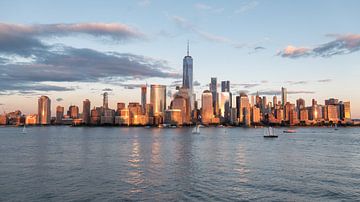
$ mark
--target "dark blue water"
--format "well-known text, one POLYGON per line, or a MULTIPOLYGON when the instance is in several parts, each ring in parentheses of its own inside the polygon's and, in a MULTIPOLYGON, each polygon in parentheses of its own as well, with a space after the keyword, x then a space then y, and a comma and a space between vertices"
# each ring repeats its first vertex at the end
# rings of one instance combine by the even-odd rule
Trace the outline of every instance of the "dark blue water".
POLYGON ((0 201, 66 201, 70 200, 119 201, 129 200, 168 201, 178 200, 205 201, 268 200, 279 201, 336 201, 340 200, 353 201, 360 199, 360 128, 341 128, 336 131, 330 128, 299 128, 295 134, 280 134, 278 139, 263 139, 263 129, 223 128, 201 128, 201 134, 191 134, 191 129, 101 128, 45 127, 28 128, 28 134, 20 134, 22 128, 0 128, 0 201))

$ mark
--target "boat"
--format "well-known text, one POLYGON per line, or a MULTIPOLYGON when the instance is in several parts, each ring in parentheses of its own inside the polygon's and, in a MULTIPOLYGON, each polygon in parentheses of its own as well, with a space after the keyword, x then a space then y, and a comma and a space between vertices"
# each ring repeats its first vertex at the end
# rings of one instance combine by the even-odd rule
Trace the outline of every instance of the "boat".
POLYGON ((339 130, 338 127, 338 125, 336 123, 335 126, 334 130, 339 130))
POLYGON ((296 133, 296 130, 290 129, 286 130, 284 130, 283 133, 296 133))
POLYGON ((264 138, 277 138, 278 136, 277 134, 276 136, 274 129, 271 127, 267 127, 269 128, 265 128, 264 131, 264 138))
POLYGON ((201 126, 197 125, 193 128, 192 133, 195 134, 200 134, 200 127, 201 126))
POLYGON ((27 134, 26 126, 25 123, 21 132, 21 134, 27 134))

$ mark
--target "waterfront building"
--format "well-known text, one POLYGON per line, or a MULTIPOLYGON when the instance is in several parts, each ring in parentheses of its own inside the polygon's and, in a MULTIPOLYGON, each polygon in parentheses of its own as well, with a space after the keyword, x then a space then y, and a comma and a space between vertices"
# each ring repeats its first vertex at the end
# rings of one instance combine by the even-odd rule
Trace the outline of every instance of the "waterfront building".
POLYGON ((97 108, 94 107, 91 111, 91 118, 90 123, 93 125, 98 125, 100 124, 101 114, 101 110, 98 106, 97 108))
POLYGON ((64 115, 64 107, 60 106, 57 106, 56 111, 56 118, 55 123, 58 124, 62 124, 62 119, 64 115))
POLYGON ((121 102, 120 102, 118 103, 117 104, 116 115, 120 115, 122 109, 125 109, 126 107, 125 103, 121 102))
POLYGON ((230 113, 230 124, 234 125, 238 125, 239 124, 238 113, 238 109, 236 108, 231 108, 230 113))
POLYGON ((67 113, 67 114, 70 118, 75 119, 79 118, 79 110, 78 106, 72 105, 68 107, 70 108, 69 109, 67 113))
POLYGON ((27 115, 25 120, 25 124, 28 125, 37 125, 38 123, 38 115, 36 114, 29 114, 31 115, 27 115))
POLYGON ((329 104, 330 105, 325 105, 326 107, 327 115, 327 119, 326 119, 327 121, 335 123, 338 122, 339 118, 338 109, 337 105, 329 104))
POLYGON ((7 125, 8 123, 8 118, 5 112, 4 114, 0 115, 0 125, 7 125))
POLYGON ((49 97, 45 96, 41 96, 38 100, 38 119, 39 117, 38 123, 42 125, 47 125, 51 123, 51 101, 49 97))
POLYGON ((220 95, 219 107, 220 109, 220 114, 223 119, 223 121, 227 122, 229 120, 230 116, 231 103, 230 102, 230 92, 221 92, 220 95))
POLYGON ((176 125, 182 125, 183 123, 182 114, 181 110, 177 109, 167 109, 166 111, 165 109, 165 113, 164 122, 165 124, 176 125))
POLYGON ((201 115, 201 120, 203 124, 207 124, 211 123, 213 116, 213 103, 212 94, 210 91, 206 90, 202 93, 202 98, 201 115))
POLYGON ((251 109, 251 121, 253 124, 257 124, 260 123, 260 116, 261 116, 260 112, 260 108, 259 108, 255 106, 254 105, 251 109))
POLYGON ((166 108, 166 86, 164 85, 151 85, 150 88, 150 103, 152 104, 153 108, 154 116, 158 116, 159 117, 163 116, 163 114, 166 108))
POLYGON ((216 77, 212 77, 211 80, 210 87, 210 91, 212 94, 213 104, 214 114, 215 116, 219 115, 218 113, 219 105, 219 101, 217 89, 217 79, 216 77))
POLYGON ((307 108, 304 108, 300 109, 300 122, 302 122, 306 124, 308 121, 309 120, 308 116, 309 112, 308 114, 308 110, 307 108))
POLYGON ((111 109, 103 109, 103 113, 100 119, 100 124, 103 125, 110 125, 114 124, 115 111, 111 109))
POLYGON ((109 93, 105 92, 103 94, 103 107, 104 109, 108 109, 108 94, 109 93))
MULTIPOLYGON (((190 97, 191 95, 189 89, 181 87, 181 89, 180 87, 176 93, 175 93, 171 108, 173 109, 177 109, 181 110, 183 120, 181 121, 185 124, 190 124, 191 122, 191 116, 192 112, 191 107, 191 101, 190 97)), ((194 111, 198 107, 194 105, 194 111)))
POLYGON ((90 124, 90 109, 91 105, 90 107, 91 104, 89 100, 87 99, 83 101, 83 111, 82 115, 83 123, 87 125, 90 124))
MULTIPOLYGON (((245 109, 249 108, 250 106, 249 100, 247 95, 244 93, 240 93, 240 95, 236 97, 236 105, 238 117, 239 119, 239 123, 244 123, 244 118, 245 112, 244 114, 245 109)), ((250 113, 251 112, 247 113, 250 114, 250 113)))
POLYGON ((141 85, 141 100, 142 114, 145 114, 147 101, 147 85, 143 85, 142 87, 141 85))

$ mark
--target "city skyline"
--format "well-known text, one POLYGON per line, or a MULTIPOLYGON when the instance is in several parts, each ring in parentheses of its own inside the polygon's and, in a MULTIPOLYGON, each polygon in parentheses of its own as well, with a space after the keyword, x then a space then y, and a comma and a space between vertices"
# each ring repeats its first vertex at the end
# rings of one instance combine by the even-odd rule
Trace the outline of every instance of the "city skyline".
POLYGON ((288 89, 287 99, 293 103, 299 98, 303 98, 308 105, 314 96, 320 103, 331 97, 351 102, 352 118, 360 118, 360 96, 357 92, 357 79, 360 73, 357 67, 359 63, 360 31, 355 25, 359 15, 355 10, 360 6, 357 1, 338 2, 334 1, 322 1, 307 3, 293 3, 282 1, 275 5, 265 1, 254 1, 230 2, 226 5, 216 2, 186 1, 177 7, 170 3, 158 1, 137 1, 117 3, 110 1, 101 6, 94 2, 81 15, 75 15, 77 10, 81 8, 81 1, 72 5, 66 18, 64 14, 70 3, 65 1, 58 8, 57 15, 50 15, 54 7, 45 1, 36 3, 10 1, 0 3, 0 53, 1 83, 0 102, 2 109, 8 112, 21 109, 23 113, 30 114, 36 113, 37 98, 44 94, 51 97, 51 111, 55 112, 57 105, 66 106, 74 105, 81 106, 84 99, 89 99, 93 106, 101 106, 101 94, 107 92, 109 96, 109 108, 115 108, 117 102, 141 102, 140 85, 153 84, 167 85, 168 94, 175 94, 175 85, 180 85, 183 69, 182 57, 186 56, 186 41, 190 40, 191 52, 193 59, 193 85, 198 101, 203 90, 209 90, 210 77, 217 77, 218 83, 230 80, 233 96, 239 95, 240 91, 253 94, 267 95, 269 102, 274 94, 281 96, 281 86, 288 89), (165 26, 160 26, 145 19, 146 15, 151 15, 165 26), (44 10, 30 16, 26 17, 30 10, 44 10), (131 10, 135 14, 121 14, 124 8, 131 10), (269 20, 275 20, 273 24, 262 17, 274 14, 269 20), (279 27, 286 27, 290 31, 286 34, 279 27), (104 6, 108 9, 109 15, 104 15, 104 6), (291 16, 304 16, 305 19, 297 19, 291 16), (18 43, 11 43, 14 35, 18 43), (264 21, 263 27, 256 25, 264 21), (91 18, 86 14, 95 13, 91 18), (311 18, 313 23, 305 22, 311 18), (18 8, 22 12, 13 12, 18 8), (155 15, 155 11, 162 11, 155 15))

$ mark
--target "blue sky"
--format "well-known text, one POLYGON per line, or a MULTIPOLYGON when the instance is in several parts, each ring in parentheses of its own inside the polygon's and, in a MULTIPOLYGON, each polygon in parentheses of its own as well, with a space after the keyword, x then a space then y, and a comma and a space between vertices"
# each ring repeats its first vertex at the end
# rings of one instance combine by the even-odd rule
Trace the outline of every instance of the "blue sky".
MULTIPOLYGON (((12 29, 18 23, 34 30, 45 27, 50 24, 75 24, 98 23, 102 24, 113 23, 127 26, 135 31, 127 34, 116 32, 116 40, 113 33, 95 32, 82 30, 65 34, 33 33, 35 38, 44 44, 53 46, 58 45, 69 47, 79 52, 85 48, 100 53, 117 52, 124 60, 130 54, 142 62, 148 59, 164 68, 165 73, 181 73, 182 59, 186 52, 186 41, 190 39, 190 53, 194 59, 194 80, 202 84, 196 88, 198 93, 206 88, 211 76, 217 76, 219 81, 230 80, 233 84, 233 92, 245 91, 250 94, 257 91, 269 96, 285 85, 292 94, 288 96, 293 101, 300 97, 305 98, 308 105, 313 97, 321 103, 327 98, 336 97, 344 101, 351 100, 353 117, 360 118, 360 96, 358 92, 359 65, 360 29, 358 25, 360 2, 327 0, 310 1, 269 1, 253 0, 219 1, 158 1, 152 0, 112 1, 18 1, 0 1, 0 22, 5 24, 8 29, 12 29)), ((66 78, 62 79, 38 79, 42 76, 52 76, 37 73, 37 69, 31 66, 25 81, 31 86, 31 82, 53 86, 59 86, 64 88, 32 89, 27 86, 23 88, 3 84, 0 94, 0 103, 7 110, 21 109, 28 114, 36 111, 36 98, 41 94, 49 95, 53 102, 53 109, 58 105, 81 104, 82 100, 89 98, 94 105, 100 105, 102 91, 107 88, 111 90, 109 100, 112 107, 118 102, 140 101, 140 88, 130 89, 129 84, 152 83, 161 83, 170 85, 179 80, 175 75, 167 78, 142 72, 141 77, 125 79, 121 71, 117 72, 115 81, 108 78, 91 76, 88 80, 76 81, 66 78)), ((0 38, 0 56, 12 61, 1 66, 3 72, 7 72, 21 61, 32 62, 37 59, 26 56, 16 56, 1 52, 7 43, 2 46, 0 38)), ((69 32, 67 27, 67 31, 57 29, 53 32, 69 32)), ((103 64, 91 68, 102 68, 103 64)), ((86 67, 80 67, 82 71, 86 72, 86 67)), ((48 51, 54 52, 54 47, 48 51)), ((163 69, 158 71, 163 75, 163 69)))

